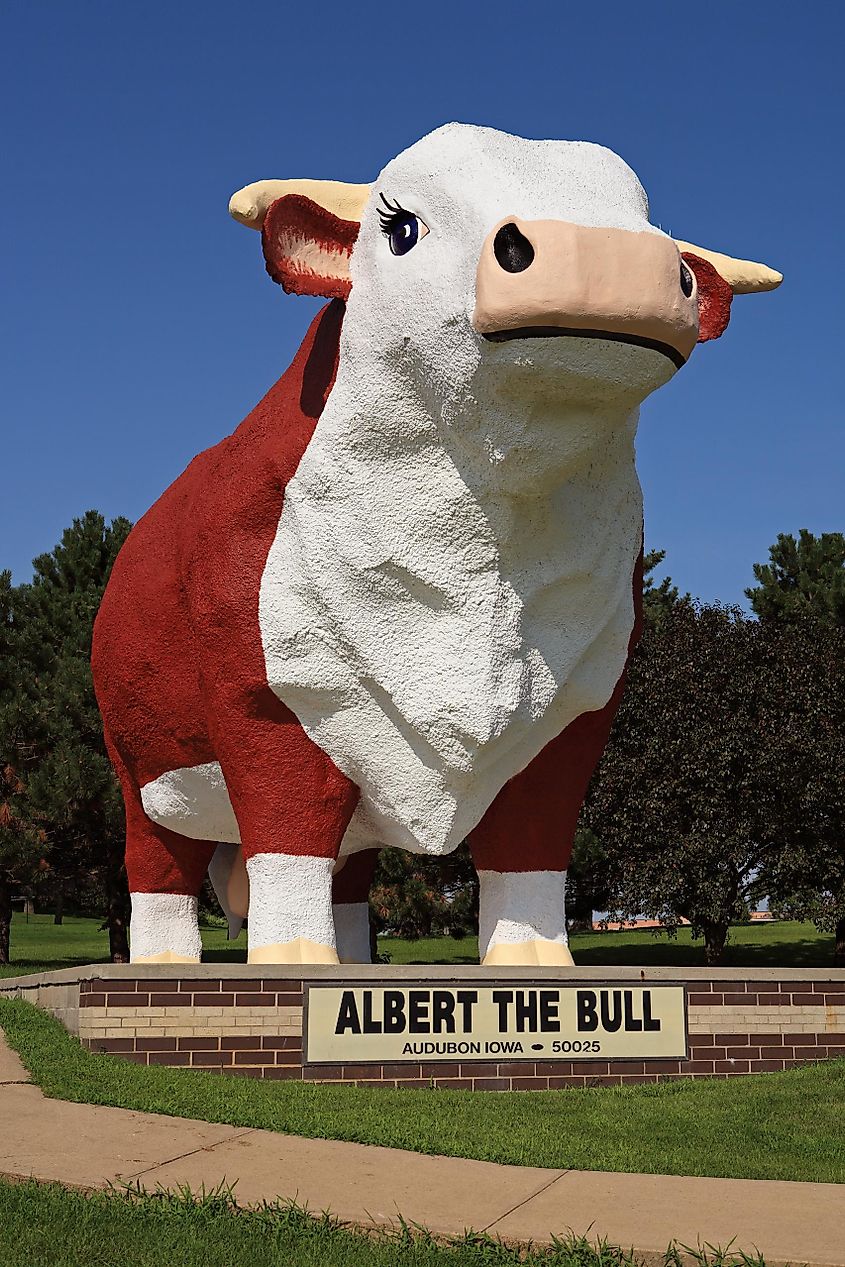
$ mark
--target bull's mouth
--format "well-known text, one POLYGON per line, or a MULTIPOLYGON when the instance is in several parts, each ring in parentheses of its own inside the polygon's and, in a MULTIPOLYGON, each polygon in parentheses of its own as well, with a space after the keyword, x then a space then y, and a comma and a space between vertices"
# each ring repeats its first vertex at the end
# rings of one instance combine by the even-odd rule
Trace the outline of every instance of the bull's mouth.
POLYGON ((483 337, 490 342, 503 342, 513 340, 558 337, 570 337, 622 342, 655 351, 666 357, 678 368, 683 367, 687 359, 678 350, 668 343, 632 333, 605 331, 601 330, 537 325, 497 331, 484 332, 483 337))

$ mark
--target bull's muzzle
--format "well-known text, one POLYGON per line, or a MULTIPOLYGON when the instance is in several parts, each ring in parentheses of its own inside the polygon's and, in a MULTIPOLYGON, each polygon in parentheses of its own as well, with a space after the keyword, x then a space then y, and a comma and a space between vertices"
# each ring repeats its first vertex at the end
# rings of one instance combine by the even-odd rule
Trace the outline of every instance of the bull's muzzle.
POLYGON ((695 280, 672 240, 657 233, 580 226, 560 221, 525 221, 510 216, 495 226, 484 243, 478 267, 474 328, 490 341, 560 336, 605 339, 636 344, 660 352, 678 366, 684 365, 698 338, 698 305, 695 280))

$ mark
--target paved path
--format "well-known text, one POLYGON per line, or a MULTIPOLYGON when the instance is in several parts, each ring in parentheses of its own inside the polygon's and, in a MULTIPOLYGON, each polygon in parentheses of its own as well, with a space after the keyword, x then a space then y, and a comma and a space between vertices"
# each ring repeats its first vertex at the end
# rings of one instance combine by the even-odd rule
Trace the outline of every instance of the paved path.
POLYGON ((646 1257, 661 1253, 672 1238, 693 1246, 699 1240, 761 1250, 769 1266, 786 1262, 845 1267, 845 1185, 736 1180, 556 1170, 505 1166, 342 1142, 307 1139, 264 1131, 46 1099, 0 1036, 0 1173, 97 1188, 118 1180, 139 1180, 145 1187, 189 1185, 195 1189, 237 1179, 236 1197, 244 1204, 280 1196, 296 1198, 315 1212, 325 1209, 356 1224, 388 1224, 400 1214, 437 1232, 458 1234, 470 1227, 512 1239, 545 1242, 569 1229, 637 1249, 646 1257))

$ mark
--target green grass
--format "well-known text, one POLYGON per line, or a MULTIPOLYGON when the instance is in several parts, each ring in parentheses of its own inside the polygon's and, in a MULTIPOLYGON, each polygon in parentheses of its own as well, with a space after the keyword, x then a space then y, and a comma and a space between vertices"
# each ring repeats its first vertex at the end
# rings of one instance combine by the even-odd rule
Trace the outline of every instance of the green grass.
MULTIPOLYGON (((0 966, 0 977, 108 961, 108 939, 98 920, 66 916, 63 926, 54 926, 51 915, 26 916, 15 914, 12 925, 11 946, 12 964, 0 966)), ((833 936, 819 933, 811 924, 785 923, 737 925, 732 929, 722 965, 728 967, 828 967, 833 962, 833 936)), ((605 964, 705 966, 703 942, 694 940, 686 927, 674 938, 647 930, 612 933, 580 933, 571 940, 576 963, 591 967, 605 964)), ((479 962, 476 938, 454 939, 446 938, 412 941, 382 937, 379 950, 394 964, 471 964, 479 962)), ((244 962, 246 955, 246 933, 235 942, 227 942, 224 928, 207 926, 202 929, 205 959, 212 962, 244 962)))
MULTIPOLYGON (((326 1215, 314 1216, 292 1203, 278 1203, 252 1209, 239 1207, 231 1192, 224 1189, 193 1195, 190 1191, 145 1193, 134 1191, 81 1194, 51 1184, 0 1182, 0 1259, 6 1267, 158 1267, 350 1267, 518 1267, 636 1267, 633 1255, 606 1244, 590 1245, 585 1239, 568 1236, 549 1248, 509 1247, 486 1235, 469 1233, 460 1238, 440 1242, 419 1228, 361 1234, 326 1215)), ((694 1255, 699 1267, 766 1267, 760 1256, 705 1248, 694 1255)), ((663 1261, 667 1267, 681 1267, 678 1250, 670 1246, 663 1261)))
MULTIPOLYGON (((733 926, 723 960, 723 967, 830 967, 833 959, 834 939, 832 935, 819 933, 812 924, 793 922, 755 923, 733 926)), ((689 928, 681 928, 673 939, 661 931, 641 930, 581 933, 572 936, 571 947, 576 963, 585 966, 613 965, 660 966, 706 966, 702 939, 693 940, 689 928)), ((424 939, 414 942, 382 937, 379 943, 380 952, 389 955, 389 961, 396 964, 439 963, 471 964, 479 962, 476 938, 454 939, 450 938, 424 939)))
POLYGON ((845 1182, 845 1061, 831 1061, 794 1070, 722 1081, 680 1081, 656 1085, 522 1093, 370 1089, 362 1087, 231 1078, 201 1071, 137 1066, 112 1056, 89 1054, 51 1017, 21 1000, 0 1001, 0 1025, 34 1078, 48 1096, 321 1138, 339 1139, 504 1163, 554 1168, 836 1182, 845 1182))

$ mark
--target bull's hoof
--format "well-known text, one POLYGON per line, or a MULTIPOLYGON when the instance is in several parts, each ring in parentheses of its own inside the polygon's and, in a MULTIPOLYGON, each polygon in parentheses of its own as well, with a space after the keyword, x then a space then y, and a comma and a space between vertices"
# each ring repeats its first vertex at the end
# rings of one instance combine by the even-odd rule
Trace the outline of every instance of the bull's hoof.
POLYGON ((173 951, 167 950, 156 954, 140 956, 132 956, 130 961, 134 964, 198 964, 201 962, 200 958, 181 955, 173 951))
POLYGON ((569 968, 575 965, 567 944, 543 939, 536 940, 510 943, 498 942, 489 949, 482 962, 482 966, 491 967, 513 966, 518 967, 556 967, 569 968))
POLYGON ((249 949, 248 962, 252 964, 303 965, 335 965, 340 963, 336 949, 305 938, 299 938, 290 942, 273 944, 249 949))

